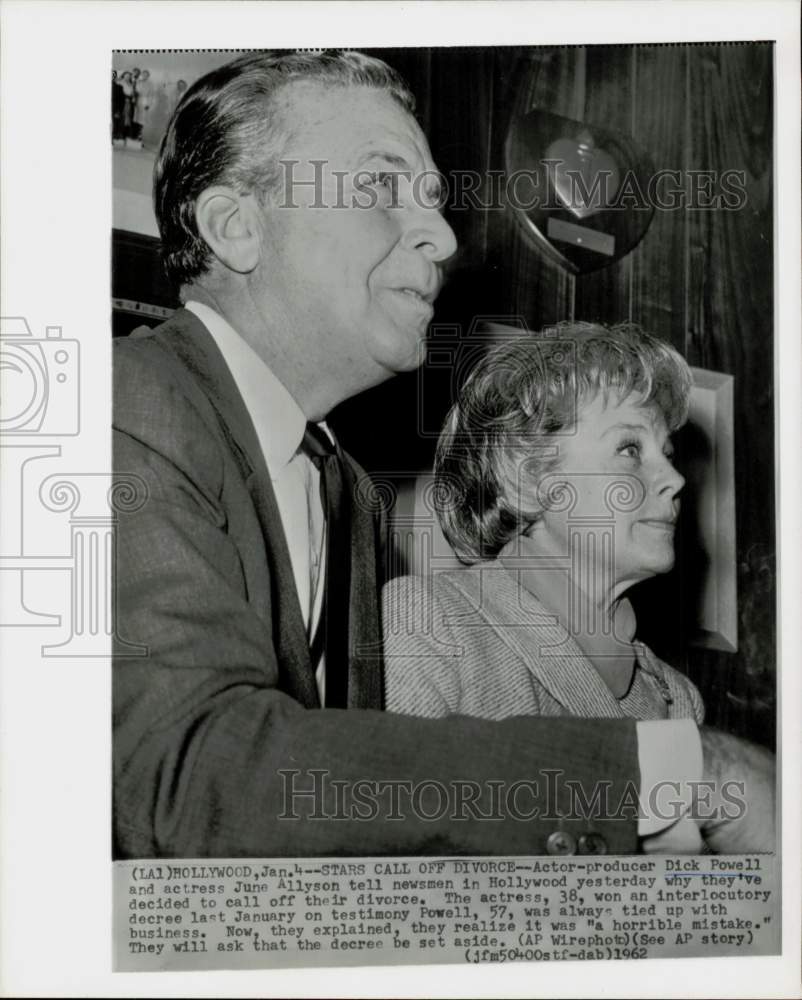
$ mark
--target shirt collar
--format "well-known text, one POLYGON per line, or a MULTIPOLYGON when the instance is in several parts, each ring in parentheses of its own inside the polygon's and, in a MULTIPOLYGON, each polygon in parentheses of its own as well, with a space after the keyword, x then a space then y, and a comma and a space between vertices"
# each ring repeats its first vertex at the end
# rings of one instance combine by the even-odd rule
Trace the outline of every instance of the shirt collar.
POLYGON ((275 479, 295 455, 303 439, 307 421, 303 412, 293 397, 262 359, 236 330, 217 312, 203 303, 192 300, 185 302, 185 308, 196 316, 207 328, 221 352, 239 390, 256 432, 271 478, 275 479))

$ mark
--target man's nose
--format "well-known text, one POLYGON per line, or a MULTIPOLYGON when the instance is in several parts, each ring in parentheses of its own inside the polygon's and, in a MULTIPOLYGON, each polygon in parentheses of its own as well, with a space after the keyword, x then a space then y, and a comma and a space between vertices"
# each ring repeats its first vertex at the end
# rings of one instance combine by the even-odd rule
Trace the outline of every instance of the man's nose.
POLYGON ((447 260, 456 252, 457 242, 454 232, 437 207, 418 205, 412 207, 409 211, 406 228, 403 237, 403 244, 409 249, 415 249, 425 254, 428 259, 434 262, 441 262, 447 260))

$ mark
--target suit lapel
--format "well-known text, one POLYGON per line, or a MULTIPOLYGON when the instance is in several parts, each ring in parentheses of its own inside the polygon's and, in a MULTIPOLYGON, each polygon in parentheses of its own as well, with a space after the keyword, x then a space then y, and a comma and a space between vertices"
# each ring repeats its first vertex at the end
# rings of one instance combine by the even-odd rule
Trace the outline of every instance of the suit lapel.
POLYGON ((234 380, 216 343, 202 322, 188 310, 179 310, 157 333, 164 346, 175 355, 201 388, 217 414, 222 431, 239 466, 260 524, 270 571, 271 591, 259 610, 265 620, 271 623, 283 689, 307 707, 320 707, 319 697, 311 664, 307 636, 299 603, 288 549, 272 484, 253 424, 234 380))

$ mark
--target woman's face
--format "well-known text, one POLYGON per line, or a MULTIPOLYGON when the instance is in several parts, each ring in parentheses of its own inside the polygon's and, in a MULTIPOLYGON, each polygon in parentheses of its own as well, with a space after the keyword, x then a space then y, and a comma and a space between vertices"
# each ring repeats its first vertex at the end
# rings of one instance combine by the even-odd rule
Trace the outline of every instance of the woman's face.
POLYGON ((642 579, 671 570, 674 562, 674 529, 679 510, 678 494, 685 482, 671 462, 672 449, 664 417, 657 407, 641 405, 641 397, 634 394, 624 398, 610 395, 606 401, 601 394, 579 406, 578 422, 572 430, 552 437, 559 450, 557 469, 541 481, 540 497, 551 496, 555 501, 535 526, 531 538, 537 541, 539 551, 551 555, 571 555, 574 576, 579 570, 587 581, 598 576, 609 543, 612 555, 612 576, 616 594, 642 579))

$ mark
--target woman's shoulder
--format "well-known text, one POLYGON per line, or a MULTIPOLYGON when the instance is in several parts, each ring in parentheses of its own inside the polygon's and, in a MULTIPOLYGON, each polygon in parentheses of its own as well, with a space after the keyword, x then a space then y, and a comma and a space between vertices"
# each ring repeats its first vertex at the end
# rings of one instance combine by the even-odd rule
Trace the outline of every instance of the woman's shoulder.
POLYGON ((452 570, 436 573, 398 576, 385 583, 382 592, 382 601, 385 617, 396 616, 403 611, 407 616, 423 606, 430 607, 444 602, 448 604, 452 603, 454 594, 460 592, 459 587, 455 587, 452 581, 444 578, 462 575, 462 570, 452 570))
POLYGON ((467 602, 475 606, 489 592, 494 592, 509 586, 509 577, 501 565, 494 560, 446 570, 430 572, 426 574, 394 577, 383 586, 383 599, 386 604, 401 600, 428 601, 446 604, 467 602))
POLYGON ((520 586, 515 577, 497 559, 421 575, 396 577, 384 585, 383 598, 385 617, 398 608, 436 610, 447 613, 451 610, 470 611, 491 623, 498 621, 524 622, 529 625, 550 623, 554 616, 535 596, 520 586))
POLYGON ((460 568, 417 574, 403 575, 392 578, 384 584, 383 593, 436 593, 444 589, 454 589, 454 581, 470 577, 473 573, 473 567, 465 566, 460 568))

